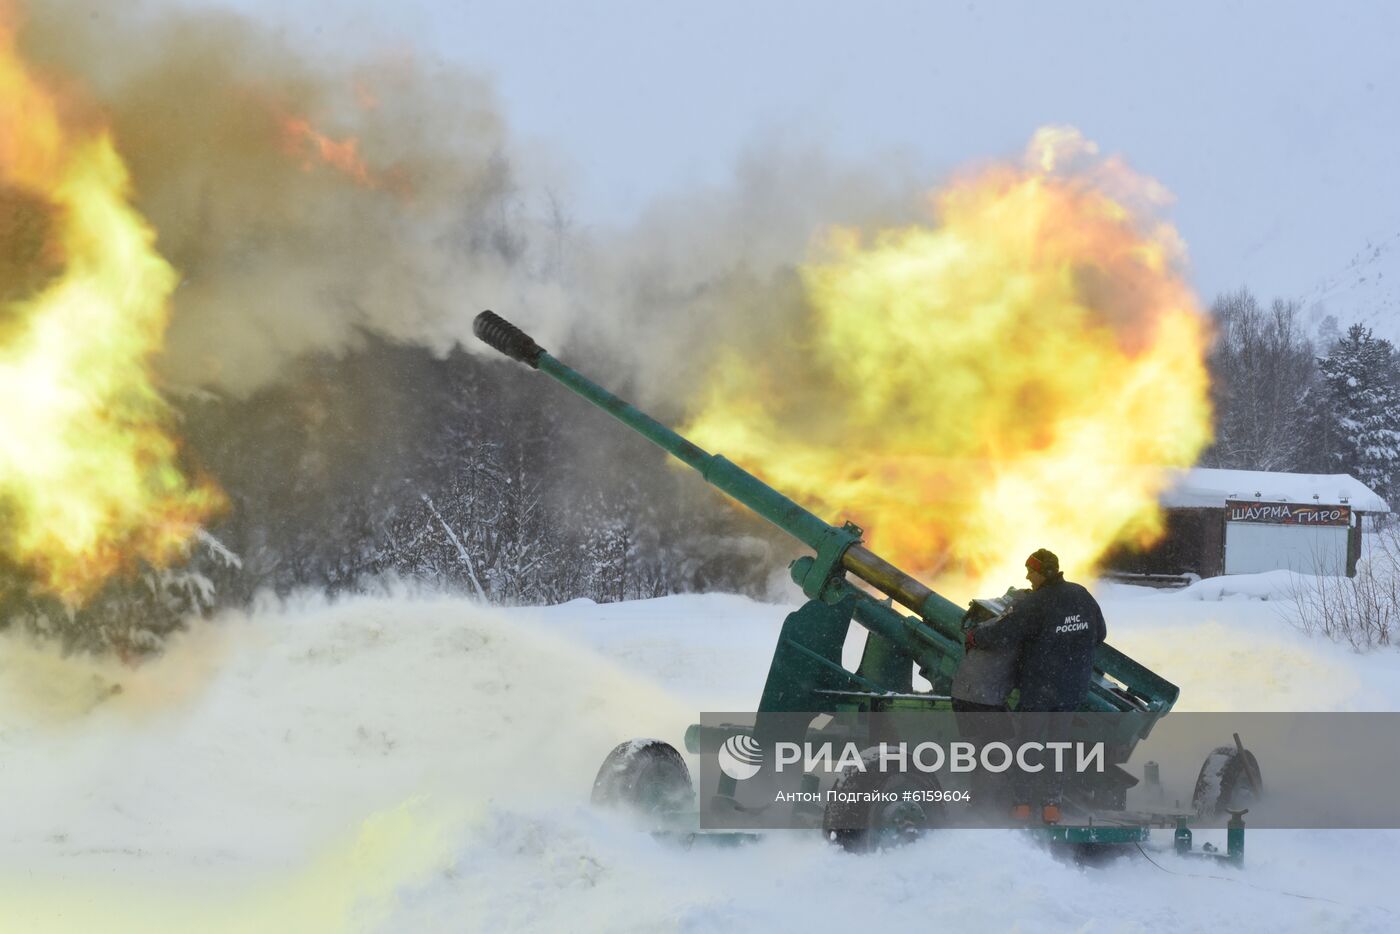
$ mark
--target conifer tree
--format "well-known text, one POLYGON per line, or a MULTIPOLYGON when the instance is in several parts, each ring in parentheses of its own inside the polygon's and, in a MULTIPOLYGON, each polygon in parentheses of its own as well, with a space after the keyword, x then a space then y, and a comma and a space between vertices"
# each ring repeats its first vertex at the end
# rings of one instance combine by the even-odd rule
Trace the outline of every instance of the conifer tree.
POLYGON ((1400 390, 1394 348, 1388 340, 1375 338, 1369 328, 1354 324, 1318 363, 1323 388, 1314 434, 1328 442, 1320 460, 1333 470, 1350 473, 1387 498, 1400 489, 1400 390))

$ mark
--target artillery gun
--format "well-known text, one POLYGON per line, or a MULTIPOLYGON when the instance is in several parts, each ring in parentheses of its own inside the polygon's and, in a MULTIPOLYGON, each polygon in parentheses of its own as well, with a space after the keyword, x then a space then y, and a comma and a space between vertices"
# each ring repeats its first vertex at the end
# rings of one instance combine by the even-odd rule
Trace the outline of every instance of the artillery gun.
MULTIPOLYGON (((818 715, 951 710, 949 687, 964 653, 964 626, 1003 611, 1014 596, 976 601, 966 611, 867 548, 856 524, 831 525, 718 453, 713 455, 550 355, 527 334, 489 310, 474 319, 475 336, 501 353, 549 376, 689 466, 705 480, 815 552, 792 561, 789 572, 808 600, 784 620, 752 726, 740 729, 754 735, 790 727, 791 714, 818 715), (868 630, 861 661, 853 671, 843 666, 842 653, 852 621, 868 630), (914 691, 915 671, 930 683, 930 691, 914 691)), ((1136 813, 1105 820, 1102 814, 1123 809, 1127 790, 1138 781, 1121 766, 1177 700, 1179 688, 1110 645, 1098 645, 1083 713, 1114 714, 1108 768, 1093 786, 1078 789, 1081 801, 1100 815, 1083 825, 1061 824, 1040 829, 1051 840, 1072 843, 1130 843, 1145 840, 1150 826, 1184 826, 1185 812, 1136 813)), ((694 791, 686 761, 673 746, 658 740, 632 740, 613 749, 601 768, 594 786, 594 803, 623 803, 665 820, 692 808, 694 791)), ((884 817, 890 827, 880 827, 881 815, 862 814, 872 824, 857 833, 832 833, 833 838, 852 847, 865 847, 892 828, 897 836, 938 823, 935 808, 912 814, 906 808, 884 817)), ((692 753, 734 735, 734 728, 697 724, 687 730, 685 744, 692 753)), ((1237 739, 1239 765, 1233 773, 1246 776, 1259 792, 1257 764, 1237 739)), ((1237 813, 1231 821, 1230 858, 1243 857, 1243 824, 1237 813)), ((733 798, 735 779, 721 775, 716 796, 733 798)), ((831 830, 832 814, 827 813, 821 826, 831 830)))

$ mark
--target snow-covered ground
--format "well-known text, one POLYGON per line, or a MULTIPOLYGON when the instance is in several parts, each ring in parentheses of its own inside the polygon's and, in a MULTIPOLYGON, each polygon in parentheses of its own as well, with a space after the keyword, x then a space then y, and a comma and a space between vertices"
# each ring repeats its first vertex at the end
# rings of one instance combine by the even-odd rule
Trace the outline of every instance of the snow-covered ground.
MULTIPOLYGON (((1159 853, 1084 869, 1011 832, 947 832, 897 852, 851 857, 807 832, 777 833, 746 847, 679 849, 638 833, 586 804, 602 756, 620 739, 651 734, 676 742, 700 710, 748 709, 755 703, 786 608, 723 595, 687 596, 603 606, 583 601, 545 609, 492 610, 459 598, 399 595, 274 605, 199 626, 163 657, 137 669, 56 656, 11 637, 0 638, 0 924, 4 931, 869 931, 942 927, 954 930, 1395 930, 1400 927, 1400 833, 1250 831, 1247 868, 1219 867, 1159 853)), ((1363 654, 1297 632, 1278 616, 1288 580, 1263 576, 1206 581, 1176 593, 1100 584, 1112 642, 1182 686, 1181 710, 1400 710, 1400 651, 1363 654)))

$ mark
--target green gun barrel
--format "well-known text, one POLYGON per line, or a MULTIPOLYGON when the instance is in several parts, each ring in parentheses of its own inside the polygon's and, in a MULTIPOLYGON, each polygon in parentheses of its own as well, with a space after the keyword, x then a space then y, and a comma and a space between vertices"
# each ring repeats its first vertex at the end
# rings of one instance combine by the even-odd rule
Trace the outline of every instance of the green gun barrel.
POLYGON ((520 330, 491 311, 481 312, 473 325, 476 335, 493 348, 546 374, 610 414, 699 473, 707 481, 821 555, 839 551, 839 565, 932 621, 950 637, 957 637, 963 610, 859 544, 859 532, 850 526, 837 527, 826 522, 721 455, 710 454, 681 435, 554 358, 520 330))
MULTIPOLYGON (((501 353, 547 374, 697 471, 706 480, 817 553, 793 562, 792 577, 810 598, 833 604, 848 599, 855 603, 854 619, 915 660, 926 677, 950 676, 963 654, 961 627, 963 609, 861 545, 861 530, 850 523, 839 527, 826 522, 722 456, 708 453, 676 432, 554 358, 525 333, 491 311, 483 311, 474 321, 474 335, 501 353), (918 614, 910 618, 845 580, 846 571, 918 614)), ((1115 685, 1103 679, 1091 685, 1088 709, 1165 712, 1176 699, 1176 687, 1107 645, 1101 645, 1095 667, 1120 683, 1115 685)))

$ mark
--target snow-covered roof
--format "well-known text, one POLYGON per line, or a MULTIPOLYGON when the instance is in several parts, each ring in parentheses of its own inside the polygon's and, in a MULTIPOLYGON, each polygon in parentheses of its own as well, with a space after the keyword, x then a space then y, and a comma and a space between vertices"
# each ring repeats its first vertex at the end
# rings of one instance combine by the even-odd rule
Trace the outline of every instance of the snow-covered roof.
POLYGON ((1388 503, 1360 481, 1347 474, 1326 475, 1204 468, 1173 471, 1176 480, 1161 494, 1160 501, 1166 507, 1224 507, 1226 499, 1257 500, 1268 502, 1318 503, 1328 505, 1348 505, 1354 510, 1366 512, 1389 512, 1388 503))

